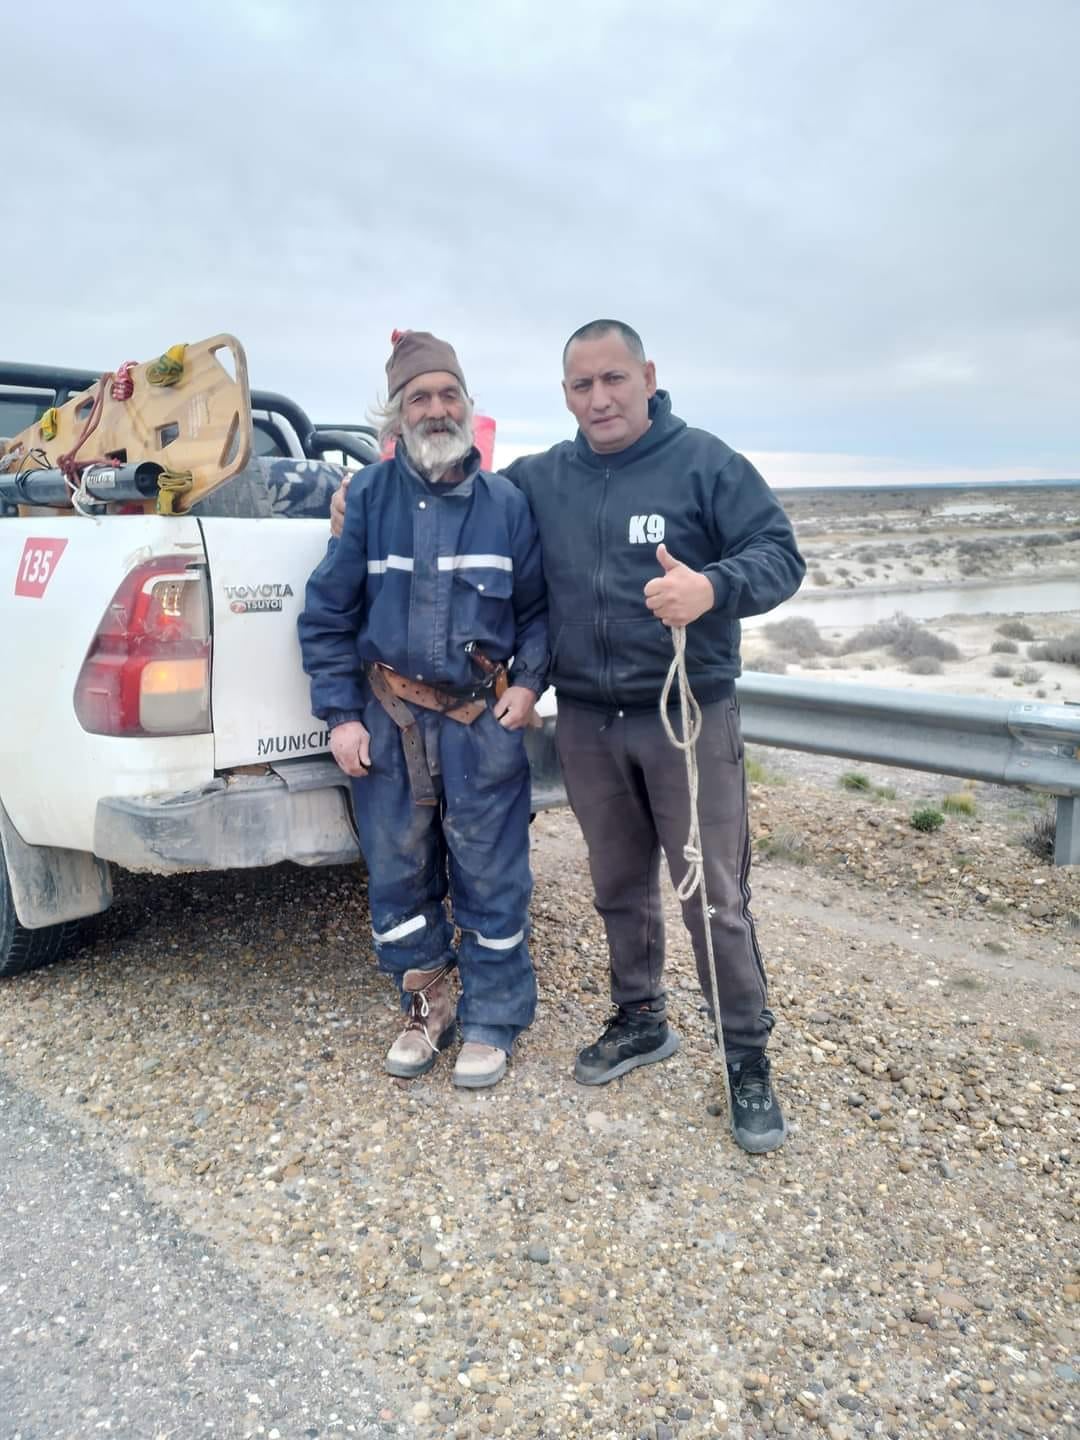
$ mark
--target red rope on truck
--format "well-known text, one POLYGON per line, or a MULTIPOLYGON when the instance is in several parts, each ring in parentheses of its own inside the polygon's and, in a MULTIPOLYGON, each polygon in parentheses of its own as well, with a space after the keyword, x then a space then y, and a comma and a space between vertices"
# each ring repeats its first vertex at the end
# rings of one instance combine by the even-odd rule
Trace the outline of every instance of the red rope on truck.
POLYGON ((134 391, 134 382, 129 371, 139 362, 129 361, 121 363, 116 373, 111 386, 111 396, 113 400, 120 402, 130 399, 134 391))
POLYGON ((74 446, 70 451, 57 457, 56 463, 73 493, 78 489, 81 469, 94 462, 90 461, 76 462, 76 456, 89 436, 93 433, 100 421, 103 408, 106 386, 113 377, 111 371, 101 378, 92 409, 74 446))

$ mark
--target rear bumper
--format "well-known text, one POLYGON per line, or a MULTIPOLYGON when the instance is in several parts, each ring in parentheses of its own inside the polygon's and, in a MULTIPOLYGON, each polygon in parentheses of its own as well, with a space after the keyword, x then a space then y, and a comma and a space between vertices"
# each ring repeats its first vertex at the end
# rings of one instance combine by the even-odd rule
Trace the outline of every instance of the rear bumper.
MULTIPOLYGON (((260 774, 233 772, 219 776, 198 790, 166 795, 104 798, 96 804, 94 854, 130 870, 163 873, 246 868, 271 865, 287 860, 306 865, 350 863, 360 858, 350 807, 350 782, 329 756, 276 763, 260 774)), ((547 716, 542 729, 529 729, 525 741, 532 772, 532 808, 537 811, 567 804, 554 742, 555 719, 547 716)))
POLYGON ((98 802, 95 819, 94 854, 130 870, 163 873, 258 867, 289 860, 306 865, 346 863, 360 859, 349 803, 349 781, 329 756, 281 763, 260 774, 231 773, 217 778, 198 790, 169 795, 105 798, 98 802))

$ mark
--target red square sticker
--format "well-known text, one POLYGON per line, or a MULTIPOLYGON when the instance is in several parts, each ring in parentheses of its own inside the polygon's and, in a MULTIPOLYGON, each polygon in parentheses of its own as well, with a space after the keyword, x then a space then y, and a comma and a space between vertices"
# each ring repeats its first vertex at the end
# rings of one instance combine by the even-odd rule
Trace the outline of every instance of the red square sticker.
POLYGON ((15 595, 36 598, 42 597, 68 542, 66 539, 46 538, 27 538, 20 559, 15 582, 15 595))

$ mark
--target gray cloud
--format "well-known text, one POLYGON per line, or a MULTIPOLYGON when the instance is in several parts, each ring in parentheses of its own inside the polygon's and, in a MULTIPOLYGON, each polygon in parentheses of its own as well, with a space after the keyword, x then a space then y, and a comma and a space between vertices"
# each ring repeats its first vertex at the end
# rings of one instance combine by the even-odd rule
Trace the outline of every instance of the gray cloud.
POLYGON ((682 414, 749 450, 828 451, 1080 473, 1075 390, 1080 354, 1075 166, 1080 114, 1074 71, 1080 11, 1071 0, 869 4, 848 0, 706 3, 415 4, 388 12, 343 1, 115 7, 91 13, 61 0, 44 37, 26 10, 5 20, 5 194, 0 352, 15 358, 101 366, 226 328, 245 341, 255 383, 289 391, 318 416, 358 419, 378 386, 393 326, 432 327, 455 340, 478 398, 516 444, 540 443, 568 430, 558 388, 558 355, 565 335, 585 319, 612 312, 638 325, 682 414))

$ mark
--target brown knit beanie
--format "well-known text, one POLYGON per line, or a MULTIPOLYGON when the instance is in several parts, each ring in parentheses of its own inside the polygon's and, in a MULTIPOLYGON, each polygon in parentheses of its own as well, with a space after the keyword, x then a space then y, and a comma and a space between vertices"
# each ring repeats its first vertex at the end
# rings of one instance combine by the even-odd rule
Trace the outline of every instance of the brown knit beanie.
POLYGON ((428 332, 407 330, 403 331, 395 330, 392 334, 392 352, 386 364, 388 387, 388 398, 393 398, 402 387, 421 374, 446 371, 454 376, 467 394, 467 388, 460 364, 452 347, 428 332))

